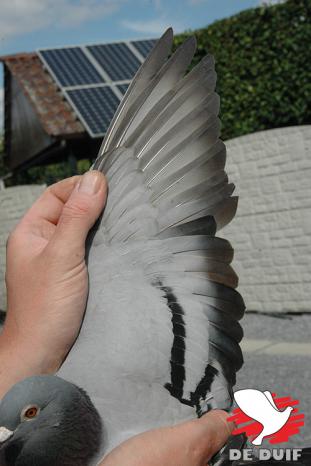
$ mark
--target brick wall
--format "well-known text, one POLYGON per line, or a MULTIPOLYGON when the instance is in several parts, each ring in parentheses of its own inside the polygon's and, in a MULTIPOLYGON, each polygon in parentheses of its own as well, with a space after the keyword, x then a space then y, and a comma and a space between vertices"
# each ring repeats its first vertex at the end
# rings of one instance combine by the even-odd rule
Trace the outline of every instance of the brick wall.
POLYGON ((311 126, 300 126, 260 132, 231 140, 226 143, 228 152, 227 167, 230 178, 236 185, 236 191, 240 199, 236 218, 223 230, 222 235, 230 241, 235 249, 235 259, 233 265, 240 278, 239 290, 243 295, 248 309, 271 312, 278 311, 311 311, 311 184, 311 126))
POLYGON ((4 278, 5 274, 6 241, 9 233, 28 209, 44 190, 46 186, 36 185, 26 185, 24 186, 13 187, 0 190, 0 309, 5 310, 6 308, 6 298, 4 278))

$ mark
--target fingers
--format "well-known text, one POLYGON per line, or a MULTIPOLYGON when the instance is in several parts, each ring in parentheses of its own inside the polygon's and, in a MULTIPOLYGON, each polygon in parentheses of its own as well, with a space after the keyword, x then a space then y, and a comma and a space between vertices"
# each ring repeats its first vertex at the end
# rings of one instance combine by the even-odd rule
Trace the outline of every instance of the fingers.
POLYGON ((192 450, 197 460, 197 464, 207 464, 207 461, 217 453, 226 443, 234 427, 234 424, 227 421, 229 414, 221 410, 212 410, 198 419, 182 424, 176 427, 181 429, 181 436, 188 439, 192 450))
POLYGON ((217 453, 227 441, 233 428, 233 424, 227 422, 228 414, 220 410, 213 410, 201 418, 185 422, 174 426, 152 430, 133 437, 120 445, 110 452, 99 465, 104 466, 117 466, 121 464, 131 466, 149 465, 150 466, 169 466, 173 465, 184 466, 206 466, 209 459, 217 453))
POLYGON ((54 224, 57 223, 62 212, 64 205, 68 200, 73 190, 81 179, 81 176, 76 176, 63 180, 48 187, 35 203, 33 205, 26 214, 23 219, 23 223, 32 224, 40 222, 42 220, 46 220, 54 224))
POLYGON ((224 411, 220 410, 213 410, 198 419, 198 423, 200 426, 198 430, 198 441, 201 441, 204 446, 204 450, 202 453, 204 457, 207 461, 213 456, 224 446, 231 434, 234 428, 234 424, 227 421, 229 414, 224 411))
POLYGON ((70 254, 84 250, 85 240, 90 229, 96 221, 105 205, 107 194, 107 184, 104 176, 100 171, 93 170, 83 175, 70 194, 61 211, 55 232, 48 247, 62 251, 64 255, 70 254))

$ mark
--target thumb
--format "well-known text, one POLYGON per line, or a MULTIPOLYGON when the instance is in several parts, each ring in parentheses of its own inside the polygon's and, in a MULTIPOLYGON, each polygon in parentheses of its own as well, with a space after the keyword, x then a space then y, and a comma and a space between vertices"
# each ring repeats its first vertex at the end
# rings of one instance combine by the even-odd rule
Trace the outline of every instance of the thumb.
POLYGON ((201 418, 193 420, 179 426, 182 430, 187 428, 187 433, 188 439, 199 460, 197 464, 207 464, 207 461, 211 459, 224 445, 227 441, 234 427, 233 423, 227 421, 229 414, 221 410, 215 409, 202 416, 201 418))
POLYGON ((67 202, 65 203, 56 228, 52 241, 64 254, 72 254, 72 252, 84 251, 85 243, 87 235, 91 227, 92 227, 102 211, 106 202, 107 194, 107 183, 103 174, 95 169, 84 174, 73 190, 67 202))
POLYGON ((199 423, 201 424, 202 434, 207 431, 209 432, 210 440, 209 444, 206 447, 205 454, 208 461, 212 457, 225 445, 229 438, 234 428, 234 422, 228 422, 229 414, 223 410, 214 409, 199 419, 199 423))

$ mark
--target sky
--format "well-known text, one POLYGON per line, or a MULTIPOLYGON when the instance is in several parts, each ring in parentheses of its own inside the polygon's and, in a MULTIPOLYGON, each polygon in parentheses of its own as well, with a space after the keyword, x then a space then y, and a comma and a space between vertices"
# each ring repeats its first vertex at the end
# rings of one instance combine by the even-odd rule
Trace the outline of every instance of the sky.
MULTIPOLYGON (((31 51, 40 48, 90 43, 106 42, 125 39, 148 38, 159 37, 168 26, 173 26, 175 32, 203 27, 219 19, 230 16, 242 10, 258 6, 263 0, 1 0, 0 31, 0 55, 31 51)), ((2 69, 0 69, 0 129, 3 123, 3 82, 2 69)))

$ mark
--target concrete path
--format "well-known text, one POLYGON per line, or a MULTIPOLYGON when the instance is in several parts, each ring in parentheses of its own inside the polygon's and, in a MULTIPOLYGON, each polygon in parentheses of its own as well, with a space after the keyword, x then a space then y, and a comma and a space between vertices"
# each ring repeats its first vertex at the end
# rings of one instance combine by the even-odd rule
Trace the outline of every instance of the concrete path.
MULTIPOLYGON (((305 413, 305 426, 301 428, 301 434, 292 437, 288 443, 277 445, 277 447, 292 447, 311 446, 311 315, 290 316, 282 314, 276 316, 251 314, 247 314, 241 322, 244 330, 245 337, 241 346, 243 351, 245 363, 237 376, 237 384, 235 389, 252 388, 274 392, 279 396, 288 396, 300 400, 299 411, 305 413)), ((263 446, 268 448, 269 444, 266 441, 263 446)))

